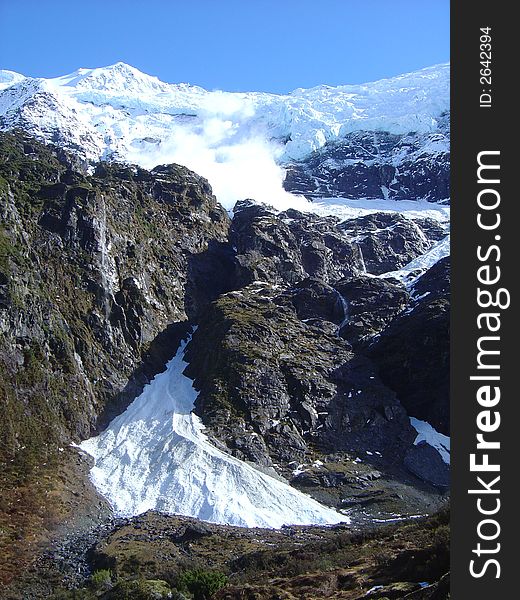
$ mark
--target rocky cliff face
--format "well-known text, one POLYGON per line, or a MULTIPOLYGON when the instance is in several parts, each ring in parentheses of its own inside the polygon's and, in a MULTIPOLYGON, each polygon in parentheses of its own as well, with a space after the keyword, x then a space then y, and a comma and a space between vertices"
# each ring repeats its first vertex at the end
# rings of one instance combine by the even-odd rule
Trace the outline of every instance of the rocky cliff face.
POLYGON ((149 171, 134 166, 99 163, 87 171, 82 161, 55 147, 43 145, 19 132, 0 136, 0 384, 4 417, 0 424, 0 461, 9 485, 27 482, 34 470, 52 461, 68 443, 87 437, 123 410, 175 353, 180 340, 193 325, 198 326, 187 349, 188 374, 199 392, 196 407, 211 441, 223 450, 303 489, 320 500, 352 512, 359 520, 371 515, 413 514, 432 510, 441 504, 447 466, 442 461, 430 471, 416 454, 410 416, 429 421, 442 432, 448 432, 448 260, 440 261, 409 286, 387 275, 429 251, 447 232, 433 220, 381 213, 345 220, 292 210, 281 212, 248 200, 236 203, 232 220, 216 200, 207 181, 178 165, 159 166, 149 171))
POLYGON ((59 150, 42 145, 22 135, 2 134, 0 173, 1 212, 0 315, 1 356, 0 365, 5 418, 1 422, 2 462, 14 460, 24 467, 33 462, 44 462, 47 448, 50 454, 72 439, 83 438, 119 410, 174 353, 190 309, 190 276, 196 256, 208 251, 210 244, 225 241, 229 225, 227 214, 215 201, 208 183, 185 168, 173 165, 150 171, 100 163, 92 175, 86 175, 73 160, 59 150))
POLYGON ((375 275, 380 275, 397 270, 428 251, 434 243, 445 237, 446 231, 439 223, 430 219, 409 219, 400 214, 374 213, 359 218, 345 221, 339 225, 342 231, 346 232, 359 249, 362 258, 364 272, 375 275))
POLYGON ((450 194, 450 181, 449 138, 450 132, 449 111, 438 118, 438 129, 433 133, 424 134, 415 133, 399 134, 382 131, 356 131, 339 140, 326 143, 323 147, 300 160, 288 165, 284 186, 286 190, 304 194, 309 197, 379 198, 399 199, 422 199, 435 202, 448 201, 450 194))
MULTIPOLYGON (((372 364, 353 353, 351 343, 339 334, 346 326, 344 299, 335 283, 357 281, 363 269, 359 248, 339 227, 335 218, 320 218, 292 210, 280 214, 251 203, 238 203, 229 236, 236 251, 237 289, 222 296, 203 314, 188 353, 190 375, 199 389, 198 411, 216 436, 238 456, 265 465, 279 465, 290 478, 297 464, 308 462, 318 445, 329 451, 373 449, 381 450, 399 443, 400 436, 409 443, 413 435, 404 411, 393 393, 379 382, 372 364)), ((392 314, 381 295, 373 313, 385 309, 392 314)), ((401 308, 406 304, 407 292, 401 288, 401 308)), ((393 287, 378 279, 380 287, 393 287)))
POLYGON ((8 418, 3 422, 4 460, 40 456, 41 448, 56 448, 68 440, 83 438, 121 411, 175 352, 179 341, 191 323, 199 326, 188 347, 189 373, 200 393, 196 408, 216 443, 238 457, 276 470, 290 480, 302 475, 299 466, 329 460, 350 460, 361 453, 380 467, 399 464, 416 436, 407 416, 429 420, 445 432, 447 425, 447 270, 440 264, 418 280, 412 293, 395 280, 376 277, 400 267, 427 251, 445 232, 433 221, 378 213, 347 221, 290 210, 281 213, 247 200, 236 205, 232 222, 215 201, 207 182, 181 166, 169 165, 149 170, 101 162, 89 176, 63 152, 39 144, 23 136, 3 135, 2 200, 1 328, 3 385, 8 418))
POLYGON ((450 262, 449 257, 441 260, 419 278, 413 287, 411 301, 408 308, 397 316, 370 347, 369 354, 378 366, 383 381, 396 391, 401 401, 410 414, 430 423, 440 432, 449 435, 449 318, 449 292, 450 262))
MULTIPOLYGON (((373 482, 381 477, 381 472, 403 471, 403 461, 416 436, 407 416, 416 415, 425 419, 433 413, 416 412, 413 402, 402 404, 400 392, 407 400, 413 395, 402 390, 419 389, 425 376, 423 364, 421 374, 395 367, 402 357, 384 350, 384 341, 401 339, 393 331, 424 299, 423 286, 443 295, 447 288, 437 266, 421 278, 411 292, 396 280, 375 277, 373 273, 392 271, 420 255, 444 233, 430 220, 411 220, 379 213, 341 223, 333 217, 322 218, 292 210, 281 213, 249 202, 237 203, 229 235, 234 253, 235 290, 223 294, 200 314, 197 331, 188 347, 188 375, 200 391, 196 408, 215 444, 238 457, 276 470, 289 480, 330 501, 332 487, 334 502, 352 502, 352 485, 377 495, 373 482), (381 250, 370 254, 362 249, 371 246, 381 250)), ((436 329, 435 348, 424 349, 423 360, 430 350, 447 354, 447 338, 436 329)), ((423 330, 406 333, 411 343, 422 344, 423 330)), ((445 399, 440 403, 447 409, 447 388, 436 395, 445 399)), ((434 307, 435 318, 443 319, 434 307)))

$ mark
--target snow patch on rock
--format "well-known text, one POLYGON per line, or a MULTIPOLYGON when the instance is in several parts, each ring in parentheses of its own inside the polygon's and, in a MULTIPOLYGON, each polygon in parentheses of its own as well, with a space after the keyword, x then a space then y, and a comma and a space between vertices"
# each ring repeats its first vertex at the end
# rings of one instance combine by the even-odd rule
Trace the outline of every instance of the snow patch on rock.
POLYGON ((415 428, 418 434, 414 442, 417 446, 420 442, 424 441, 437 450, 445 463, 450 465, 450 437, 440 433, 436 430, 428 423, 411 416, 410 421, 411 425, 415 428))

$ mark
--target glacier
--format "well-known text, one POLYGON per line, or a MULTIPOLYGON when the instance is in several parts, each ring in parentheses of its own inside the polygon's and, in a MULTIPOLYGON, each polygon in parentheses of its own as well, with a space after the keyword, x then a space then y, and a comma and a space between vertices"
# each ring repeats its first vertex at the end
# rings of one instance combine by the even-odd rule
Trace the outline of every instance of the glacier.
POLYGON ((109 501, 116 515, 125 516, 137 515, 152 509, 166 513, 195 517, 209 522, 239 526, 276 528, 286 525, 329 524, 349 522, 349 518, 321 504, 285 483, 258 470, 252 466, 221 451, 211 444, 203 432, 204 427, 199 417, 192 412, 197 395, 191 380, 182 374, 187 365, 183 357, 189 338, 181 343, 175 356, 168 364, 166 370, 155 377, 138 398, 99 435, 82 442, 79 447, 94 459, 90 477, 98 491, 109 501))
MULTIPOLYGON (((138 164, 147 169, 160 164, 176 162, 185 165, 209 180, 219 201, 231 209, 237 200, 249 198, 287 208, 299 200, 283 189, 284 165, 303 158, 330 142, 357 131, 384 131, 396 134, 436 132, 441 116, 449 110, 449 64, 438 65, 396 77, 359 85, 319 86, 309 89, 299 89, 287 94, 209 91, 195 85, 165 83, 130 66, 120 62, 110 66, 92 69, 79 69, 71 74, 49 79, 25 77, 11 71, 0 71, 0 129, 10 129, 19 126, 43 140, 57 142, 90 160, 119 160, 138 164)), ((423 150, 438 152, 447 148, 449 141, 445 138, 437 143, 443 146, 423 150)))

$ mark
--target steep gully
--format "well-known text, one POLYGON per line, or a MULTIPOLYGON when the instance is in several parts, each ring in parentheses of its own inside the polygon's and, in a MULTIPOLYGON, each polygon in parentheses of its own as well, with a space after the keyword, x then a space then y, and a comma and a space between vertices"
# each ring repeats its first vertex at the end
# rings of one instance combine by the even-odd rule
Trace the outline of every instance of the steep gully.
MULTIPOLYGON (((272 427, 262 430, 262 421, 266 420, 266 413, 250 414, 245 419, 254 431, 238 431, 231 426, 231 434, 220 436, 219 427, 209 419, 210 434, 224 452, 209 443, 202 431, 202 422, 189 411, 196 405, 198 395, 182 372, 187 365, 182 359, 186 342, 181 342, 177 355, 169 362, 166 372, 158 375, 120 417, 113 421, 102 434, 81 444, 81 448, 96 458, 92 478, 98 490, 109 499, 118 514, 138 514, 150 509, 195 516, 212 522, 254 526, 279 526, 284 523, 317 523, 349 519, 322 506, 271 476, 281 473, 289 480, 287 466, 294 462, 289 458, 303 460, 310 443, 296 431, 284 436, 294 444, 306 447, 303 453, 295 449, 295 456, 280 457, 275 444, 269 443, 272 427), (252 439, 264 449, 246 448, 252 439), (259 472, 258 464, 268 467, 269 475, 259 472), (179 403, 185 407, 179 412, 179 403), (289 504, 293 510, 286 511, 289 504)), ((190 296, 186 298, 186 306, 191 308, 192 321, 200 319, 212 301, 220 297, 227 299, 245 295, 249 302, 259 295, 266 301, 272 301, 273 286, 265 280, 263 291, 257 278, 271 279, 269 271, 274 267, 285 286, 294 278, 279 265, 272 256, 265 272, 252 271, 246 261, 238 259, 236 245, 217 244, 197 259, 199 274, 226 265, 228 275, 213 271, 212 281, 218 282, 217 290, 211 290, 207 279, 195 276, 188 287, 190 296), (223 283, 227 279, 228 288, 236 292, 227 293, 223 283), (235 271, 235 278, 228 276, 231 265, 235 271), (253 281, 247 287, 248 278, 253 281)), ((247 227, 256 227, 267 219, 280 223, 283 219, 255 205, 246 203, 237 207, 238 223, 230 235, 239 246, 240 219, 247 221, 247 227)), ((354 427, 350 450, 364 451, 368 457, 381 458, 379 468, 387 461, 377 447, 388 450, 388 444, 377 446, 382 431, 362 433, 354 427)), ((328 410, 321 411, 301 398, 296 412, 309 414, 310 422, 302 424, 302 432, 306 426, 319 445, 327 438, 319 430, 323 428, 331 435, 331 422, 319 424, 318 414, 328 415, 328 410)), ((341 336, 343 328, 349 323, 348 302, 338 289, 332 288, 339 306, 336 336, 341 336)), ((410 457, 409 442, 396 447, 409 465, 417 461, 409 470, 427 480, 433 478, 425 474, 424 460, 410 457)), ((292 269, 301 268, 300 277, 314 270, 305 251, 299 261, 293 255, 292 269)), ((363 261, 354 257, 349 276, 364 274, 367 286, 370 279, 363 261)), ((404 412, 396 413, 398 403, 393 410, 401 424, 391 435, 401 437, 410 428, 404 412)), ((328 443, 336 449, 349 449, 336 433, 328 443)), ((190 353, 212 352, 211 344, 201 352, 200 346, 190 353)), ((304 216, 293 212, 290 219, 304 221, 304 216)), ((238 347, 249 340, 249 331, 244 338, 239 337, 238 347)), ((198 384, 203 376, 199 365, 195 379, 198 384)), ((313 306, 314 327, 320 309, 313 306)), ((321 496, 322 501, 335 504, 327 494, 321 496)), ((368 474, 369 479, 382 477, 375 471, 368 474)), ((361 394, 362 390, 350 390, 348 396, 361 394)), ((266 393, 278 392, 271 383, 266 393)), ((199 402, 198 408, 205 417, 204 405, 199 402)), ((251 239, 246 237, 241 246, 251 244, 251 239)), ((315 467, 324 464, 319 460, 314 460, 315 467)), ((258 230, 254 250, 258 251, 258 230)), ((374 381, 376 374, 364 376, 374 381)), ((358 402, 362 407, 365 401, 359 396, 358 402)), ((393 319, 390 314, 381 325, 393 319)), ((375 309, 381 313, 381 303, 375 309)), ((317 489, 305 489, 316 494, 317 489)), ((350 408, 352 414, 359 410, 350 408)), ((346 349, 352 347, 346 342, 346 349)), ((413 440, 410 432, 408 439, 413 440)))

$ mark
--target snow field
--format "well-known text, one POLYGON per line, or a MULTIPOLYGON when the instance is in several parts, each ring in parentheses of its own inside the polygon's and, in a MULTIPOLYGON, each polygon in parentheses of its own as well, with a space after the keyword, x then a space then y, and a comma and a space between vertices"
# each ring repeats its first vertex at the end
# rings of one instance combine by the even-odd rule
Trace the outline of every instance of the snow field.
MULTIPOLYGON (((21 105, 25 125, 29 124, 36 135, 51 140, 55 132, 67 131, 71 142, 84 149, 89 159, 115 159, 136 163, 145 168, 174 162, 185 165, 209 180, 219 201, 229 210, 240 199, 250 198, 286 209, 300 200, 283 189, 283 165, 305 157, 325 144, 355 131, 387 131, 395 134, 436 132, 440 118, 449 108, 449 64, 438 65, 400 76, 365 84, 333 87, 324 85, 280 95, 260 92, 234 93, 206 90, 194 85, 165 83, 123 63, 116 64, 98 69, 80 69, 68 75, 51 79, 31 79, 10 71, 0 71, 0 114, 7 128, 16 126, 21 105), (37 105, 31 105, 31 98, 41 97, 37 105)), ((443 140, 424 152, 445 151, 448 142, 443 140)))
POLYGON ((81 443, 80 448, 95 459, 90 476, 96 488, 111 504, 116 515, 133 516, 154 509, 162 512, 195 517, 209 522, 242 526, 275 528, 291 524, 328 524, 348 522, 348 518, 321 504, 286 484, 257 470, 250 465, 222 452, 213 446, 204 434, 201 420, 192 412, 197 395, 190 380, 182 374, 187 364, 183 359, 184 351, 187 342, 183 342, 164 373, 157 375, 138 398, 99 435, 81 443))

